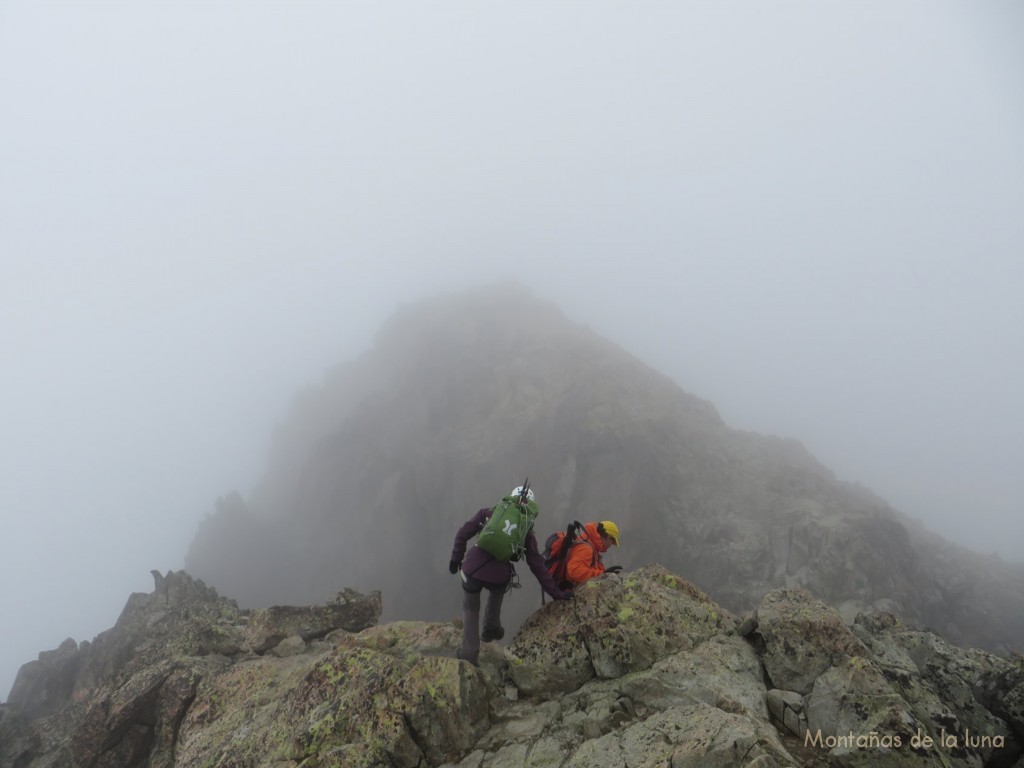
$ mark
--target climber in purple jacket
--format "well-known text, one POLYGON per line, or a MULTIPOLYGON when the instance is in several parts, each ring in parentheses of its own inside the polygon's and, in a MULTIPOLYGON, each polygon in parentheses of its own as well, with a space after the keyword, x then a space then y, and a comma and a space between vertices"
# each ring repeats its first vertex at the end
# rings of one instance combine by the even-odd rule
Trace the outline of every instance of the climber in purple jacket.
MULTIPOLYGON (((504 635, 500 614, 504 594, 510 587, 514 573, 514 563, 500 561, 476 545, 467 549, 468 541, 481 531, 493 512, 493 508, 483 508, 462 525, 456 534, 449 564, 450 574, 459 573, 462 581, 464 630, 462 647, 458 653, 458 657, 477 665, 481 638, 485 642, 501 639, 504 635), (484 615, 483 632, 480 634, 480 594, 483 589, 488 589, 488 598, 484 615)), ((559 589, 545 565, 532 529, 525 539, 525 555, 528 566, 546 593, 556 600, 569 599, 572 595, 559 589)), ((516 488, 511 495, 516 497, 521 489, 516 488)), ((527 491, 529 498, 533 501, 533 491, 527 491)))

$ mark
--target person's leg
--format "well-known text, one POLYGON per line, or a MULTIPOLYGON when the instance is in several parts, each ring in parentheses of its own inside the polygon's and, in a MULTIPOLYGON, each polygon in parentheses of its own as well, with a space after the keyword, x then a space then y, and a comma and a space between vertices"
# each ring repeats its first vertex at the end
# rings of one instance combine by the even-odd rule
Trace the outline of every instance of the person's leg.
POLYGON ((501 610, 505 588, 488 589, 488 597, 484 614, 482 640, 487 641, 498 640, 504 636, 504 630, 501 624, 501 610))
POLYGON ((476 666, 478 661, 480 642, 480 592, 482 588, 481 584, 470 578, 466 578, 462 585, 463 591, 463 622, 464 626, 463 643, 458 656, 476 666))

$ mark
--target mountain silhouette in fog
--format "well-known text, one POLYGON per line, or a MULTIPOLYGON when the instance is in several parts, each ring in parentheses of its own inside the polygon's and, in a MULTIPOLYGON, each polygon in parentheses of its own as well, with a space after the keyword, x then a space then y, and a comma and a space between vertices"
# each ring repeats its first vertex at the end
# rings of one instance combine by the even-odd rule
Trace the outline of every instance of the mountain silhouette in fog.
MULTIPOLYGON (((702 586, 712 598, 736 613, 752 609, 773 588, 802 586, 852 619, 856 613, 886 610, 930 628, 953 642, 1003 653, 1024 646, 1024 567, 978 555, 931 533, 862 486, 840 481, 796 441, 741 431, 726 426, 713 406, 521 288, 502 286, 434 298, 403 307, 381 328, 369 352, 330 371, 321 382, 300 394, 274 436, 264 479, 249 498, 228 494, 200 526, 186 558, 188 571, 247 606, 320 602, 343 586, 384 592, 384 618, 437 619, 455 615, 462 596, 447 566, 453 535, 461 523, 529 477, 542 513, 536 526, 539 541, 574 520, 614 519, 621 531, 621 546, 605 559, 630 569, 656 562, 702 586)), ((519 569, 524 589, 509 599, 507 623, 513 624, 540 605, 540 591, 524 563, 519 569)))

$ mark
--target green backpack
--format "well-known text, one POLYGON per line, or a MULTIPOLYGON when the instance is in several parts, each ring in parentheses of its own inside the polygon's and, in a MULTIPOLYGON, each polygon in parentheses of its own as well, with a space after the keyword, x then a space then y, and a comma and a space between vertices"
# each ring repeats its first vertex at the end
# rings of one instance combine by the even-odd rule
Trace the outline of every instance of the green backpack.
POLYGON ((477 536, 477 545, 498 560, 504 562, 520 560, 524 554, 526 537, 532 529, 539 512, 536 502, 532 500, 522 501, 520 496, 509 496, 503 498, 494 508, 490 518, 477 536))

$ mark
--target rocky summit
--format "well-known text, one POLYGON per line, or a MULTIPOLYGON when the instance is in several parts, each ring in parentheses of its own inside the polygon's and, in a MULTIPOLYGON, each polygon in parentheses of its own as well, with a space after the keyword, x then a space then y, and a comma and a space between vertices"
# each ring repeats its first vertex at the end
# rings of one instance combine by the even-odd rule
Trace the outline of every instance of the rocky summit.
POLYGON ((381 624, 382 596, 345 590, 323 605, 244 610, 184 572, 156 573, 153 593, 132 595, 114 627, 89 642, 68 641, 22 667, 7 703, 0 706, 0 768, 441 768, 702 766, 1024 766, 1024 662, 955 646, 888 613, 861 614, 848 625, 836 610, 798 587, 771 591, 748 615, 734 616, 691 583, 656 564, 604 576, 583 584, 572 601, 550 603, 534 612, 505 646, 486 643, 478 667, 454 657, 462 632, 455 623, 400 621, 381 624))
MULTIPOLYGON (((1004 563, 944 541, 864 487, 840 480, 794 440, 743 432, 725 425, 713 406, 539 299, 505 287, 431 299, 404 307, 381 329, 367 353, 330 371, 300 395, 275 432, 265 475, 251 494, 227 493, 195 535, 185 563, 187 571, 248 607, 324 601, 339 584, 388 594, 382 619, 440 620, 457 610, 459 597, 446 569, 456 529, 479 509, 490 506, 529 476, 540 508, 537 529, 539 541, 575 520, 615 520, 623 534, 609 561, 631 569, 655 561, 699 584, 716 602, 736 613, 750 612, 773 589, 801 587, 838 608, 847 621, 860 612, 886 611, 935 631, 950 642, 1005 654, 1024 647, 1024 564, 1004 563)), ((509 631, 541 603, 534 579, 520 566, 524 590, 504 606, 509 631)))

